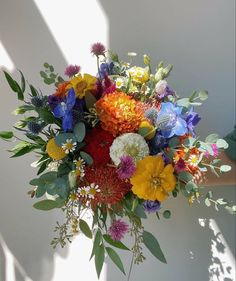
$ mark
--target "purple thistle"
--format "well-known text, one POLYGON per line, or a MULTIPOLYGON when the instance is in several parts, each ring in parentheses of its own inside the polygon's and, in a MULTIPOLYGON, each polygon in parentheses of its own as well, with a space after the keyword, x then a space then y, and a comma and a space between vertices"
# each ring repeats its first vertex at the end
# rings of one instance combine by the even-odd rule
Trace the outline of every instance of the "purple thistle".
POLYGON ((92 44, 91 49, 91 53, 92 53, 97 56, 101 55, 105 56, 105 50, 106 52, 105 46, 101 43, 97 42, 97 43, 92 44))
POLYGON ((113 220, 112 224, 109 229, 108 232, 113 240, 120 241, 124 236, 127 232, 129 228, 128 224, 121 220, 122 219, 116 219, 118 220, 113 220))
POLYGON ((66 67, 64 74, 69 77, 70 77, 70 78, 74 76, 78 73, 79 73, 81 68, 79 67, 81 66, 75 65, 70 65, 66 67))
POLYGON ((135 163, 132 157, 128 155, 124 155, 126 156, 121 156, 120 160, 120 164, 118 170, 117 169, 118 177, 123 180, 124 179, 130 178, 134 173, 135 171, 135 163))
POLYGON ((149 200, 146 200, 143 204, 145 211, 147 211, 149 213, 155 212, 159 210, 160 210, 161 206, 161 203, 157 200, 153 201, 149 200))

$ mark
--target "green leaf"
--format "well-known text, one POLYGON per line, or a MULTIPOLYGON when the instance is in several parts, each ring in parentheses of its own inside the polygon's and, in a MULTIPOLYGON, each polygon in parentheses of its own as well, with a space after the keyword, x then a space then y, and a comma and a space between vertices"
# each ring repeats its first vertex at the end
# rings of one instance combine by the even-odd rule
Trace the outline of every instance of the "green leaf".
POLYGON ((104 262, 105 254, 104 247, 101 245, 100 245, 95 252, 95 265, 97 273, 98 279, 100 276, 100 275, 104 262))
POLYGON ((58 207, 56 206, 58 206, 56 201, 52 200, 51 200, 45 199, 47 200, 43 200, 38 202, 33 205, 33 207, 39 210, 41 210, 45 211, 50 210, 56 208, 58 207))
POLYGON ((231 170, 231 166, 227 165, 221 165, 220 167, 220 171, 224 173, 225 172, 229 172, 231 170))
POLYGON ((72 142, 76 142, 77 140, 74 134, 72 133, 62 133, 60 134, 55 137, 55 141, 58 146, 62 146, 63 143, 66 143, 67 138, 68 139, 72 139, 72 142))
POLYGON ((92 165, 93 164, 93 160, 91 156, 85 152, 81 151, 80 154, 80 155, 85 161, 88 165, 92 165))
POLYGON ((144 231, 143 234, 143 242, 144 244, 153 255, 159 260, 164 263, 168 263, 167 262, 163 253, 158 242, 154 236, 150 233, 146 231, 144 231))
POLYGON ((69 171, 68 177, 69 185, 71 189, 75 188, 76 187, 77 177, 75 171, 71 171, 70 173, 69 171))
POLYGON ((86 131, 84 123, 80 122, 76 124, 74 128, 74 134, 78 142, 82 142, 85 136, 86 131))
POLYGON ((169 219, 171 216, 171 212, 169 210, 165 210, 163 214, 163 216, 165 219, 169 219))
POLYGON ((42 65, 46 68, 49 68, 51 66, 46 62, 42 65))
POLYGON ((190 181, 185 185, 185 190, 189 192, 193 192, 199 189, 198 188, 198 187, 194 182, 190 181))
POLYGON ((48 76, 44 71, 40 71, 40 76, 45 79, 49 78, 48 77, 48 76))
POLYGON ((192 175, 190 173, 183 171, 179 173, 178 176, 179 180, 181 180, 185 182, 188 182, 192 180, 192 175))
POLYGON ((14 135, 12 131, 0 131, 0 138, 4 139, 5 140, 11 139, 14 135))
POLYGON ((46 186, 43 184, 39 184, 36 189, 36 193, 35 194, 36 198, 42 197, 45 193, 46 191, 46 186))
POLYGON ((134 212, 138 217, 146 219, 147 217, 147 215, 146 214, 143 206, 139 204, 139 206, 138 204, 134 212))
POLYGON ((114 263, 124 274, 125 276, 125 272, 123 264, 119 256, 112 248, 108 247, 106 247, 106 251, 111 259, 114 263))
POLYGON ((51 124, 55 123, 55 118, 51 111, 50 111, 46 108, 39 108, 38 111, 38 113, 41 119, 43 119, 46 123, 51 124))
POLYGON ((13 155, 9 158, 13 158, 25 155, 26 154, 37 148, 35 145, 29 145, 31 146, 27 146, 20 149, 13 155))
POLYGON ((94 239, 92 252, 90 257, 90 261, 91 260, 93 256, 94 256, 96 251, 100 244, 102 237, 101 231, 98 229, 97 231, 94 239))
POLYGON ((208 135, 205 140, 205 142, 212 143, 216 143, 216 141, 221 137, 217 134, 213 133, 209 135, 208 135))
POLYGON ((32 96, 37 96, 38 94, 38 92, 33 85, 30 85, 30 88, 32 96))
POLYGON ((187 109, 190 105, 189 98, 184 98, 177 100, 177 105, 180 106, 187 107, 187 109))
POLYGON ((51 78, 44 78, 44 83, 48 85, 49 85, 53 84, 55 80, 51 78))
POLYGON ((57 172, 50 171, 52 172, 48 172, 40 176, 40 180, 44 181, 45 183, 49 182, 53 182, 57 177, 57 172))
POLYGON ((211 203, 209 199, 207 198, 205 198, 205 205, 208 207, 212 206, 211 205, 211 203))
POLYGON ((3 71, 6 79, 9 85, 13 91, 17 93, 18 91, 17 82, 5 71, 3 71))
POLYGON ((120 241, 113 240, 108 234, 104 234, 103 237, 106 242, 115 247, 121 249, 125 250, 129 250, 129 248, 128 248, 120 241))
POLYGON ((87 92, 85 96, 85 101, 87 109, 93 108, 95 104, 97 101, 95 97, 89 92, 87 92))
POLYGON ((227 149, 228 147, 228 143, 223 139, 218 139, 216 143, 217 147, 220 148, 227 149))
POLYGON ((61 198, 66 199, 67 199, 69 191, 68 183, 67 182, 65 178, 57 178, 54 182, 54 183, 56 187, 56 194, 58 194, 61 198))
POLYGON ((93 236, 91 231, 86 221, 85 221, 81 219, 79 221, 79 225, 80 229, 84 234, 86 236, 91 239, 92 239, 92 235, 93 236))
POLYGON ((139 128, 138 133, 139 134, 144 137, 145 136, 149 133, 149 129, 145 127, 141 128, 139 128))
POLYGON ((23 93, 25 92, 26 84, 26 82, 23 74, 19 69, 18 71, 20 72, 21 76, 21 89, 23 93))
POLYGON ((15 115, 23 114, 27 111, 34 110, 35 108, 33 106, 29 105, 23 105, 18 107, 11 113, 15 115))
POLYGON ((208 92, 203 90, 199 92, 199 97, 201 101, 203 101, 207 99, 208 99, 208 92))
POLYGON ((177 147, 178 146, 180 142, 179 143, 179 138, 178 137, 174 137, 170 139, 172 140, 169 141, 169 146, 173 148, 177 147))

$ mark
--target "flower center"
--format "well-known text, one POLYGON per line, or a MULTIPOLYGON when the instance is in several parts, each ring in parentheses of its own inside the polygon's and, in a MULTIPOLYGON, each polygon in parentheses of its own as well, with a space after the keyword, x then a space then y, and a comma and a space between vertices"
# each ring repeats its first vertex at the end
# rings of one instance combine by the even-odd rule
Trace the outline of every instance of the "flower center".
POLYGON ((138 156, 139 152, 139 151, 137 147, 133 145, 134 146, 128 146, 126 149, 126 153, 132 157, 134 158, 138 156))
POLYGON ((77 91, 80 93, 84 91, 84 90, 87 86, 87 82, 83 80, 79 82, 78 82, 76 86, 77 91))
POLYGON ((73 148, 73 144, 71 143, 66 143, 66 149, 71 150, 73 148))
POLYGON ((156 176, 152 176, 151 181, 151 185, 153 188, 157 188, 161 187, 161 179, 160 178, 156 176))

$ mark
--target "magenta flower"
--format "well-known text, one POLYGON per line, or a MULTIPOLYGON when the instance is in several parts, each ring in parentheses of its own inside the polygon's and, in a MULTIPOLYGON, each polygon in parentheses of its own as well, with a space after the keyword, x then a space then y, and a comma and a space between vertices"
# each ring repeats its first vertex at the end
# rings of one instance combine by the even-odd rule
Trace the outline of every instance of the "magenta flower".
POLYGON ((81 68, 79 67, 81 66, 75 65, 70 65, 66 67, 64 74, 69 77, 73 77, 74 76, 78 73, 79 73, 81 68))
POLYGON ((123 180, 124 179, 130 178, 134 173, 135 171, 135 163, 132 157, 128 155, 124 155, 126 156, 121 156, 120 161, 120 163, 119 167, 117 171, 118 175, 119 178, 123 180))
MULTIPOLYGON (((219 155, 219 150, 216 144, 214 143, 212 144, 211 145, 212 150, 213 154, 212 152, 211 156, 216 157, 219 155)), ((208 158, 210 155, 211 154, 207 151, 203 154, 205 155, 203 156, 208 158)))
POLYGON ((106 52, 105 46, 101 43, 97 42, 99 43, 94 43, 91 47, 91 53, 92 53, 97 56, 101 55, 105 56, 105 50, 106 52))
POLYGON ((113 240, 120 241, 128 231, 128 227, 129 228, 128 224, 123 221, 120 219, 116 220, 113 220, 112 224, 109 229, 108 231, 110 235, 113 240))

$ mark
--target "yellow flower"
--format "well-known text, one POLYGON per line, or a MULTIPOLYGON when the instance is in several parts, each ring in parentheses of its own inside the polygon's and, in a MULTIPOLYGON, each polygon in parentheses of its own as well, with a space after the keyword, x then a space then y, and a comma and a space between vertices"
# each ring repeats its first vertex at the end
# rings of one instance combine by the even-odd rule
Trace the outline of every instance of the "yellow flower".
POLYGON ((59 160, 63 159, 66 155, 65 151, 61 147, 57 145, 54 138, 53 138, 49 140, 46 147, 46 151, 50 157, 54 159, 55 160, 59 160))
POLYGON ((67 87, 67 89, 70 89, 72 86, 74 89, 77 97, 81 99, 87 94, 85 93, 92 91, 96 89, 96 84, 97 78, 88 74, 84 74, 83 78, 81 74, 80 74, 72 79, 67 87))
POLYGON ((149 77, 148 71, 144 68, 135 66, 131 68, 128 71, 128 72, 133 80, 134 82, 143 84, 144 83, 148 81, 149 77))
POLYGON ((143 129, 142 128, 146 130, 147 132, 144 137, 144 138, 148 140, 152 139, 155 135, 156 131, 156 128, 147 120, 143 120, 140 124, 139 129, 143 129))
POLYGON ((176 179, 173 174, 174 170, 173 165, 169 164, 165 166, 162 156, 147 156, 138 162, 135 173, 131 178, 130 181, 132 185, 132 192, 142 199, 155 201, 153 200, 164 201, 168 196, 168 192, 172 192, 175 187, 176 183, 176 179))

